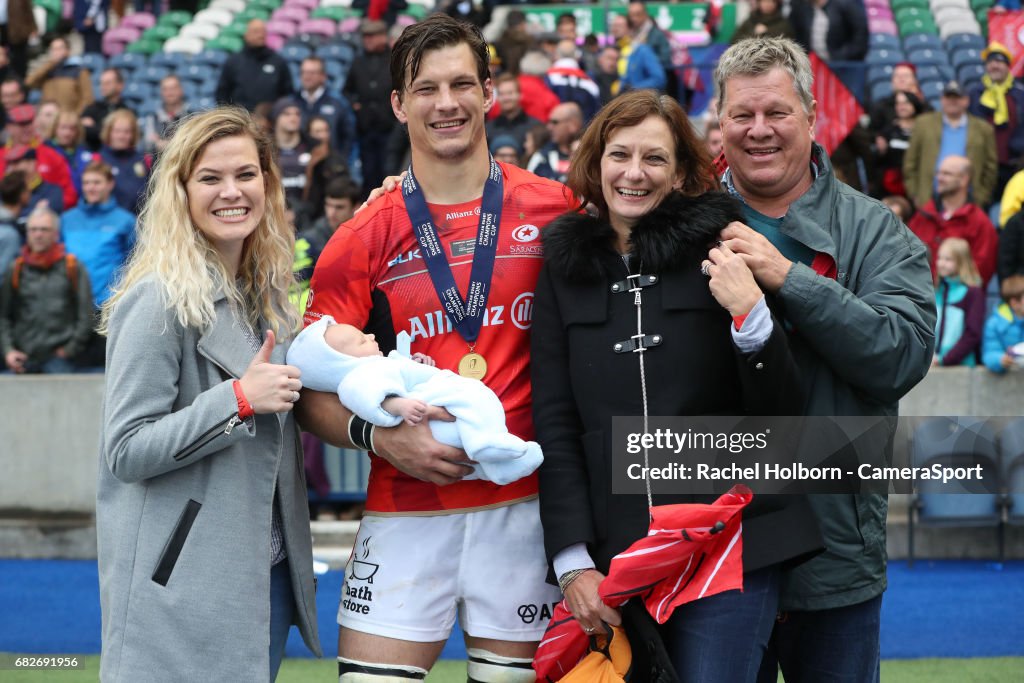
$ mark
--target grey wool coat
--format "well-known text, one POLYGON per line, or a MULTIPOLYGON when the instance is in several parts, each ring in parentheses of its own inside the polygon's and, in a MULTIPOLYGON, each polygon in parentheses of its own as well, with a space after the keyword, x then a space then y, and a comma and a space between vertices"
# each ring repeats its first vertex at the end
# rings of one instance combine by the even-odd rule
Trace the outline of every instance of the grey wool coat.
MULTIPOLYGON (((297 428, 292 413, 255 415, 254 430, 236 422, 237 404, 231 382, 244 374, 254 354, 223 295, 216 303, 216 322, 205 332, 183 328, 165 303, 162 287, 153 279, 143 279, 120 300, 111 316, 97 498, 97 524, 102 623, 101 681, 265 681, 269 678, 270 568, 272 504, 276 483, 295 603, 295 621, 308 647, 320 656, 306 488, 297 428)), ((278 344, 271 362, 284 363, 286 348, 278 344)))

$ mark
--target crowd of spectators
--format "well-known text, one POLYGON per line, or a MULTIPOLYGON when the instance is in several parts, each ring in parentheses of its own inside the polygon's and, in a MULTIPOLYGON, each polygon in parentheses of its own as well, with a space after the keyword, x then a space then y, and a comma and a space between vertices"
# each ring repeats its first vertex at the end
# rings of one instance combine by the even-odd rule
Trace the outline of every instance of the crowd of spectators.
MULTIPOLYGON (((0 58, 0 99, 3 127, 0 175, 9 180, 0 193, 0 275, 8 282, 17 256, 30 270, 49 260, 32 259, 26 224, 41 207, 55 214, 63 244, 90 285, 94 307, 102 303, 134 239, 134 224, 153 165, 175 124, 199 107, 187 97, 179 76, 167 75, 159 83, 159 105, 136 113, 124 98, 125 77, 117 68, 105 68, 96 80, 75 52, 99 51, 103 31, 115 23, 124 3, 75 2, 74 24, 81 41, 64 35, 45 35, 45 51, 30 64, 27 45, 36 28, 21 24, 22 2, 10 2, 0 58)), ((982 53, 986 73, 980 83, 967 87, 951 79, 930 102, 918 84, 915 64, 903 63, 892 68, 890 95, 862 102, 868 115, 849 138, 860 173, 851 183, 888 204, 931 249, 937 270, 940 247, 953 237, 964 241, 980 280, 975 286, 993 298, 1013 275, 1024 275, 1024 170, 1024 88, 1010 73, 1011 53, 995 42, 982 53)), ((394 20, 406 3, 391 2, 381 18, 365 19, 350 40, 357 52, 340 87, 330 85, 325 62, 314 50, 297 68, 267 45, 267 23, 254 18, 246 27, 243 49, 227 58, 217 78, 216 102, 242 105, 263 121, 276 146, 290 211, 299 240, 296 259, 297 303, 304 297, 302 285, 340 215, 336 203, 356 203, 387 177, 409 165, 408 140, 392 111, 390 48, 402 29, 394 20)), ((582 35, 573 12, 560 13, 550 34, 539 31, 516 6, 507 10, 490 49, 494 99, 486 126, 490 150, 497 159, 564 182, 573 151, 590 118, 609 100, 630 89, 653 88, 669 92, 686 105, 702 84, 684 45, 655 22, 644 2, 631 2, 608 17, 608 36, 582 35)), ((746 4, 731 41, 754 36, 790 36, 827 62, 857 62, 869 48, 864 3, 847 0, 741 0, 746 4)), ((468 3, 438 3, 437 10, 471 21, 489 23, 498 2, 468 3)), ((721 135, 713 110, 697 124, 713 157, 720 155, 721 135)), ((64 367, 47 363, 58 345, 7 371, 64 367)), ((71 350, 90 348, 79 364, 102 365, 102 343, 94 339, 71 350)), ((136 2, 133 9, 158 14, 163 3, 136 2)), ((1001 316, 1016 320, 1005 291, 1001 316)), ((21 342, 0 336, 5 356, 21 342)), ((5 330, 18 314, 4 303, 5 330)), ((949 280, 936 272, 937 282, 950 292, 949 280)), ((196 10, 187 3, 171 2, 171 8, 196 10)), ((970 357, 980 356, 980 339, 970 357)))

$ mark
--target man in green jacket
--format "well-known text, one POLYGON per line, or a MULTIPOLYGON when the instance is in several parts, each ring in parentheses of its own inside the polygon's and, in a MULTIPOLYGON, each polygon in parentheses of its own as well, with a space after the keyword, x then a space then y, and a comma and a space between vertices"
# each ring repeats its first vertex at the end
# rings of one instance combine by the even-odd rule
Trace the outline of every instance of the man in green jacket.
MULTIPOLYGON (((724 188, 744 202, 745 223, 732 222, 720 235, 725 245, 743 256, 763 290, 774 295, 791 333, 790 342, 808 399, 805 414, 824 416, 884 416, 890 427, 876 447, 891 454, 898 400, 926 374, 933 355, 935 308, 926 247, 883 205, 837 180, 825 151, 813 142, 816 108, 812 93, 813 78, 807 55, 790 39, 746 39, 729 48, 720 59, 715 76, 727 169, 721 178, 724 188)), ((769 651, 776 656, 787 681, 878 681, 881 595, 886 586, 885 523, 888 499, 880 495, 810 495, 826 540, 826 551, 783 575, 779 617, 769 651)), ((775 681, 775 658, 766 655, 762 670, 763 680, 775 681)))
POLYGON ((65 253, 64 246, 58 240, 60 232, 59 217, 45 205, 33 211, 28 218, 26 244, 0 286, 0 344, 7 370, 16 373, 74 373, 72 360, 84 347, 90 336, 93 319, 93 303, 89 279, 84 267, 71 255, 65 253))
POLYGON ((1000 197, 991 197, 997 182, 998 164, 996 142, 993 128, 986 120, 968 113, 969 97, 955 80, 945 84, 941 100, 941 111, 923 113, 917 117, 903 161, 904 182, 908 193, 918 207, 923 207, 933 196, 935 176, 939 165, 947 156, 966 156, 975 170, 973 181, 973 203, 984 208, 1000 197))

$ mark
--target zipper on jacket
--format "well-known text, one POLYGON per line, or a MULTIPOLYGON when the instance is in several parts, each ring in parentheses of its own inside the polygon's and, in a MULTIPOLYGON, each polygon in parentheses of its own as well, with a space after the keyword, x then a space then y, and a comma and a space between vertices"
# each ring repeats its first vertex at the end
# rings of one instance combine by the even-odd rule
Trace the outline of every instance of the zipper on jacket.
POLYGON ((230 434, 232 429, 241 421, 236 414, 228 421, 226 427, 218 424, 204 432, 192 445, 174 455, 172 459, 179 461, 187 457, 206 445, 215 438, 221 430, 225 434, 230 434))

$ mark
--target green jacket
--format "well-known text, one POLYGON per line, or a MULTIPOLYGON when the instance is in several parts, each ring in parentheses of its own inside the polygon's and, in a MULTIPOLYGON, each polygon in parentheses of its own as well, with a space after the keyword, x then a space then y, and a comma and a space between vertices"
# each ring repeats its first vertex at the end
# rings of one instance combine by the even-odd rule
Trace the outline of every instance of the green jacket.
MULTIPOLYGON (((782 315, 792 328, 790 343, 808 399, 805 414, 824 416, 876 415, 891 418, 890 432, 876 446, 891 455, 898 401, 927 374, 933 354, 935 321, 934 293, 926 247, 885 206, 835 179, 827 154, 815 144, 819 174, 809 190, 789 208, 780 231, 820 254, 827 254, 835 264, 835 279, 819 275, 805 264, 794 264, 778 294, 782 315)), ((880 495, 821 494, 809 496, 825 535, 826 552, 784 574, 780 610, 818 610, 857 604, 879 595, 886 587, 885 528, 888 498, 880 495)))
POLYGON ((18 289, 13 288, 14 266, 9 269, 0 288, 0 350, 4 355, 14 349, 25 352, 33 362, 43 362, 50 359, 57 348, 63 346, 69 357, 73 357, 83 350, 90 337, 93 323, 94 309, 89 278, 82 263, 77 264, 77 283, 73 286, 69 279, 65 257, 46 270, 25 264, 21 269, 18 289))
MULTIPOLYGON (((943 129, 943 114, 939 112, 928 112, 917 116, 903 163, 904 182, 908 194, 918 207, 922 207, 932 198, 934 177, 940 149, 943 129)), ((997 181, 998 161, 993 127, 981 118, 966 113, 967 129, 966 155, 973 167, 972 183, 974 203, 984 207, 988 205, 997 181)))

